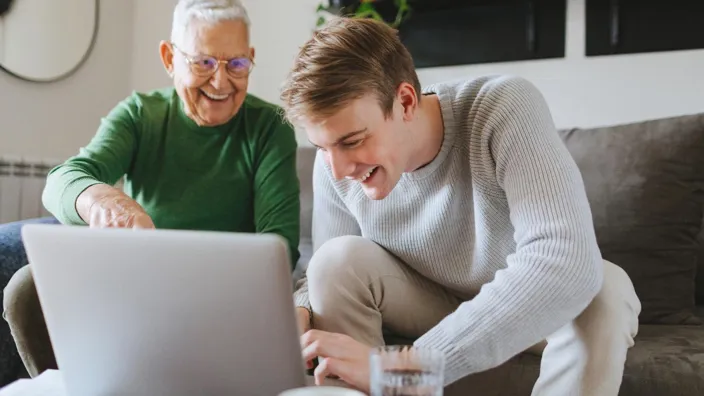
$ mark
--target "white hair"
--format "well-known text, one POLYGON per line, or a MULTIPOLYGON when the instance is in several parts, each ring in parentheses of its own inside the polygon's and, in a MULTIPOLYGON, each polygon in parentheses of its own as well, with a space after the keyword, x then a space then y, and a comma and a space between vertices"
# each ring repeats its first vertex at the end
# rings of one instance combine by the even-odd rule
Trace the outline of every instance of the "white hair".
POLYGON ((201 21, 213 24, 223 21, 240 20, 246 25, 249 32, 250 20, 246 9, 240 0, 179 0, 174 10, 171 37, 171 42, 182 43, 190 22, 195 19, 201 21))

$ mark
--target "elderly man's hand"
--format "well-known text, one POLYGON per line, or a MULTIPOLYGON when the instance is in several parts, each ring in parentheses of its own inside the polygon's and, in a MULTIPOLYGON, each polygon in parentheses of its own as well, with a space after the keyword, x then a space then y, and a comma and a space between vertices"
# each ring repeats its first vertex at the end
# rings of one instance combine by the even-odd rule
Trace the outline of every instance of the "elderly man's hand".
POLYGON ((340 334, 325 332, 317 330, 310 330, 301 337, 304 359, 308 361, 316 357, 320 360, 314 374, 316 384, 321 385, 327 376, 336 376, 343 381, 364 392, 369 392, 369 359, 372 348, 357 341, 348 336, 340 334))
POLYGON ((118 189, 104 184, 97 184, 88 188, 80 194, 76 202, 76 207, 79 214, 91 228, 155 228, 153 221, 143 208, 135 201, 118 189))

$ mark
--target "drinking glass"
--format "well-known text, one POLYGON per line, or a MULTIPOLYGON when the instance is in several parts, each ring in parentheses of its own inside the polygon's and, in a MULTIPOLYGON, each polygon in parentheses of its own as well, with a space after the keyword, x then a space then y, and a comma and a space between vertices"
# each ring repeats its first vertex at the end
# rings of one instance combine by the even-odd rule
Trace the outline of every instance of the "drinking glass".
POLYGON ((384 346, 373 350, 370 357, 370 396, 443 396, 445 357, 443 353, 436 350, 411 346, 384 346))

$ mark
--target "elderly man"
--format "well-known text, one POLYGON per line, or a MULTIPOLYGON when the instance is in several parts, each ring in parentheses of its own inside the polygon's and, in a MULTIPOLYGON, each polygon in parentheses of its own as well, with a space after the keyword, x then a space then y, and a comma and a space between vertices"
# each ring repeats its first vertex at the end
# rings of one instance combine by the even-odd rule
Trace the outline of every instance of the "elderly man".
MULTIPOLYGON (((249 43, 249 21, 246 10, 238 0, 181 0, 175 7, 171 40, 160 44, 160 55, 166 71, 173 80, 175 86, 146 93, 134 93, 116 106, 102 121, 95 137, 79 153, 51 171, 43 196, 44 205, 61 223, 94 227, 162 228, 240 232, 277 233, 288 241, 292 266, 298 260, 299 222, 299 186, 295 166, 297 146, 292 128, 282 120, 277 107, 247 93, 248 77, 254 64, 254 50, 249 43), (112 186, 124 177, 124 191, 112 186)), ((16 272, 5 290, 4 312, 22 359, 30 375, 34 376, 56 365, 30 271, 31 263, 16 272)))

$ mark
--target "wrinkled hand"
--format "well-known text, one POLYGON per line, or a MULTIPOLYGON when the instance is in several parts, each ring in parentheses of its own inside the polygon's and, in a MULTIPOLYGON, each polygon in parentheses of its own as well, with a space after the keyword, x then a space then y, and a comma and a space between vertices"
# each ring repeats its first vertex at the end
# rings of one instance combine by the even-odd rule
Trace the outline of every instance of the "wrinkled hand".
POLYGON ((143 208, 135 201, 118 189, 104 184, 96 184, 86 189, 78 198, 76 202, 76 207, 80 216, 86 221, 91 228, 155 228, 153 221, 143 208))
POLYGON ((372 348, 357 341, 345 335, 314 330, 310 330, 301 337, 301 342, 303 350, 303 357, 308 361, 318 356, 319 364, 314 373, 315 383, 320 386, 327 376, 336 376, 348 384, 364 392, 369 392, 369 359, 372 348))

